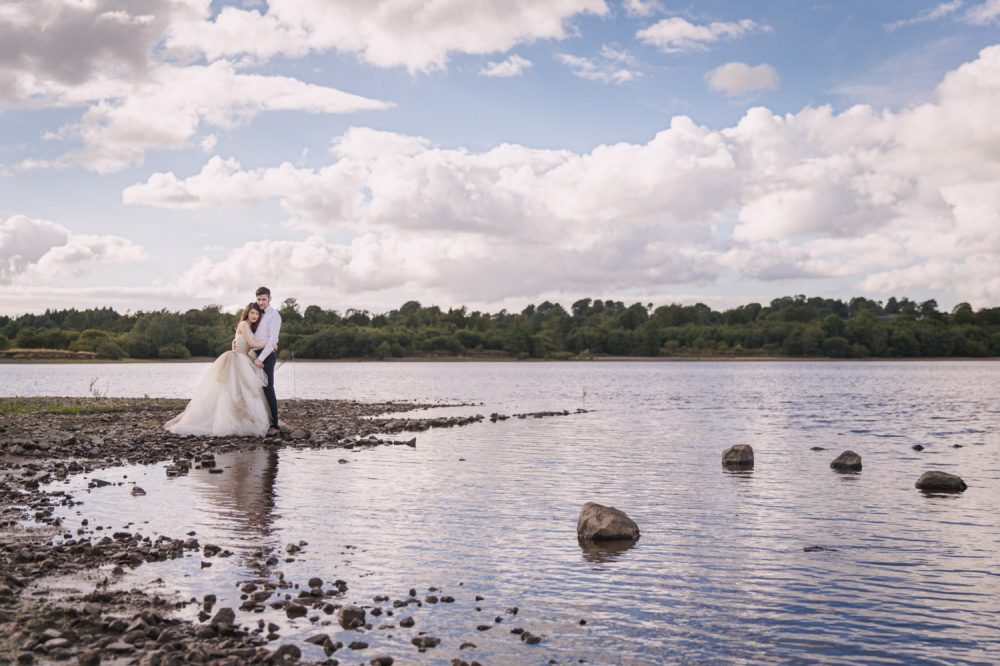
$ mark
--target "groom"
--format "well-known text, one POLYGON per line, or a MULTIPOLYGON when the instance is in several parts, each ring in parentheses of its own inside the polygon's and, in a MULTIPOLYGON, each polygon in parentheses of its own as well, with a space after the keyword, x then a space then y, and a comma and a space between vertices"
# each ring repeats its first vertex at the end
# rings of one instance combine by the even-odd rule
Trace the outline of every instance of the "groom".
POLYGON ((265 345, 258 353, 255 363, 256 367, 263 368, 268 381, 267 386, 263 388, 269 408, 271 420, 270 427, 267 433, 268 438, 280 434, 277 402, 274 385, 274 374, 277 352, 277 345, 282 320, 276 309, 270 305, 271 293, 268 288, 261 286, 256 291, 256 300, 258 305, 264 312, 254 334, 255 342, 265 345))

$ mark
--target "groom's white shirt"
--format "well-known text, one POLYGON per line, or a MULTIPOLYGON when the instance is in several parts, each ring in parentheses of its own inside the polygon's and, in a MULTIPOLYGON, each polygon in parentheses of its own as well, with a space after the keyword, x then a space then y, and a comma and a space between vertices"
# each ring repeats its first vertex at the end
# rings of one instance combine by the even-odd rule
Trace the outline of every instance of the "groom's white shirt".
POLYGON ((277 311, 273 306, 269 306, 265 311, 254 333, 254 339, 256 343, 265 345, 258 354, 258 360, 263 361, 267 356, 273 352, 278 342, 281 323, 281 317, 277 311))

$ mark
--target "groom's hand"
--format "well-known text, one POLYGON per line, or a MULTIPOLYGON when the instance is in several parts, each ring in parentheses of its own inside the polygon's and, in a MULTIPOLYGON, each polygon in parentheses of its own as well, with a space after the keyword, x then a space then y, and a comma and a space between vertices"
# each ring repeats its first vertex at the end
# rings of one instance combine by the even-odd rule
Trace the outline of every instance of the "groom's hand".
POLYGON ((258 368, 262 368, 263 366, 263 362, 260 360, 258 359, 254 361, 254 365, 258 368))

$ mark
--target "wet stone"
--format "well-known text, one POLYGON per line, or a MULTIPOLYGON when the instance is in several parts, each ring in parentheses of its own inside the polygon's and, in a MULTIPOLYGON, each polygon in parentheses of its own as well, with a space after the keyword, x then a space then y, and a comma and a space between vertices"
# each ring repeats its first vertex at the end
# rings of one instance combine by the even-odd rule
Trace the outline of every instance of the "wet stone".
POLYGON ((862 468, 862 463, 861 456, 849 450, 842 453, 829 464, 831 468, 838 471, 860 471, 862 468))
POLYGON ((338 621, 344 629, 351 629, 364 626, 365 622, 365 610, 360 607, 353 605, 345 605, 340 608, 338 612, 338 621))
POLYGON ((940 471, 928 471, 921 475, 915 484, 916 488, 926 491, 951 492, 962 492, 967 489, 967 485, 962 478, 956 475, 940 471))
POLYGON ((133 645, 122 641, 116 641, 106 646, 106 649, 112 652, 119 653, 126 653, 131 652, 135 649, 133 645))
POLYGON ((231 608, 226 607, 219 610, 211 620, 210 624, 213 626, 232 626, 235 622, 235 611, 231 608))
POLYGON ((100 652, 95 649, 88 649, 79 655, 77 662, 78 666, 99 666, 101 659, 100 652))
POLYGON ((305 616, 308 611, 306 607, 302 605, 294 603, 289 603, 285 609, 286 616, 292 619, 305 616))
POLYGON ((312 636, 306 639, 305 638, 305 642, 318 645, 322 645, 330 640, 329 634, 321 633, 312 636))
POLYGON ((724 467, 745 468, 752 468, 754 465, 754 451, 750 445, 742 444, 738 444, 724 450, 722 454, 722 463, 724 467))
POLYGON ((281 646, 271 654, 275 662, 280 663, 291 661, 298 661, 301 657, 301 650, 296 646, 292 644, 287 644, 281 646))
POLYGON ((592 502, 587 502, 582 507, 578 518, 577 533, 578 538, 585 541, 596 540, 636 540, 640 537, 639 527, 624 512, 614 507, 605 506, 592 502))

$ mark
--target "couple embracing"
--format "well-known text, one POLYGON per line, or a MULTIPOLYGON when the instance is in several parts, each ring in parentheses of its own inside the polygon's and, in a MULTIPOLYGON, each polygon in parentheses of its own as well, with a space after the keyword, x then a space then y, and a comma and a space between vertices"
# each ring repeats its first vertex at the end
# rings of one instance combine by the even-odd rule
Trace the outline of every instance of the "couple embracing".
POLYGON ((279 434, 278 408, 274 386, 274 375, 281 318, 275 308, 270 305, 271 294, 267 286, 256 289, 256 300, 247 305, 236 328, 232 351, 224 353, 212 364, 183 412, 165 424, 165 429, 175 434, 205 436, 273 436, 279 434))

